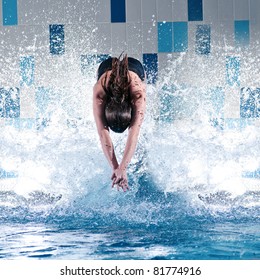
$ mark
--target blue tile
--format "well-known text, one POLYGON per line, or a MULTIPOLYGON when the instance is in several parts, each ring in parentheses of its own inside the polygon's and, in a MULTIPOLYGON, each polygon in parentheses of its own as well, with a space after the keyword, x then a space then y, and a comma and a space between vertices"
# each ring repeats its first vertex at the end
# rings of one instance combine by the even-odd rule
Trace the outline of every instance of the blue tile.
POLYGON ((17 0, 2 0, 2 6, 3 24, 4 26, 15 25, 19 24, 18 23, 17 3, 17 0))
POLYGON ((203 5, 202 0, 188 0, 188 20, 191 21, 203 21, 203 5))
POLYGON ((211 39, 211 30, 209 25, 199 25, 197 26, 196 35, 196 45, 195 49, 197 54, 206 55, 210 54, 211 47, 210 43, 211 39))
POLYGON ((0 88, 0 100, 1 98, 0 107, 0 117, 5 118, 19 118, 20 116, 20 92, 18 88, 10 88, 8 89, 4 88, 0 88))
POLYGON ((125 0, 111 0, 111 22, 113 23, 122 22, 126 22, 126 7, 125 0))
POLYGON ((172 26, 172 22, 158 22, 158 52, 172 52, 173 38, 172 26))
POLYGON ((152 84, 156 83, 158 76, 158 55, 155 53, 150 53, 148 54, 143 54, 143 63, 146 74, 147 82, 148 84, 152 84))
POLYGON ((240 117, 243 118, 259 118, 260 116, 260 108, 259 104, 260 96, 260 88, 254 89, 255 90, 248 88, 242 88, 240 92, 240 117))
POLYGON ((20 81, 21 86, 25 85, 29 86, 33 84, 34 80, 34 74, 35 64, 34 57, 32 56, 27 56, 25 57, 21 57, 20 60, 20 67, 21 83, 20 81))
POLYGON ((226 80, 228 85, 231 86, 240 86, 240 58, 238 57, 237 57, 230 56, 226 57, 226 80))
POLYGON ((188 26, 187 22, 173 22, 173 51, 176 52, 186 52, 188 49, 188 26))
POLYGON ((58 25, 54 24, 49 26, 50 34, 50 53, 54 55, 61 55, 65 53, 65 40, 64 29, 64 25, 58 25))
POLYGON ((240 20, 234 22, 235 44, 237 48, 241 48, 248 47, 249 45, 250 40, 249 29, 249 21, 247 20, 240 20))

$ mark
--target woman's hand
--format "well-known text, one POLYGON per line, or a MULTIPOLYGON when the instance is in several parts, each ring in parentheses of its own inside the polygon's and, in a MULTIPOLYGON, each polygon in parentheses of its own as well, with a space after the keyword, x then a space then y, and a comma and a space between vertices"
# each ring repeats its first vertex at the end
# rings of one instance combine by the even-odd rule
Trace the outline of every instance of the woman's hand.
POLYGON ((119 189, 122 188, 124 192, 129 189, 127 176, 126 169, 122 169, 118 167, 117 168, 113 170, 113 173, 111 177, 112 183, 112 189, 115 185, 117 188, 117 190, 121 190, 119 189))

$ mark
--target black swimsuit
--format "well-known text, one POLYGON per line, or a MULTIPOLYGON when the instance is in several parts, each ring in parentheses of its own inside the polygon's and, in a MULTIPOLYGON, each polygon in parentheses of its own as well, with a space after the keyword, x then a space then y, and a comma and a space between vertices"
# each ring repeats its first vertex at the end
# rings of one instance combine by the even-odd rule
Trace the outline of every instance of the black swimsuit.
MULTIPOLYGON (((143 66, 140 61, 134 58, 130 57, 128 57, 128 67, 129 71, 131 71, 137 74, 142 81, 144 81, 145 77, 145 72, 143 66)), ((109 58, 103 61, 99 66, 97 74, 97 80, 99 80, 102 75, 108 70, 111 70, 112 68, 112 57, 109 57, 109 58)))

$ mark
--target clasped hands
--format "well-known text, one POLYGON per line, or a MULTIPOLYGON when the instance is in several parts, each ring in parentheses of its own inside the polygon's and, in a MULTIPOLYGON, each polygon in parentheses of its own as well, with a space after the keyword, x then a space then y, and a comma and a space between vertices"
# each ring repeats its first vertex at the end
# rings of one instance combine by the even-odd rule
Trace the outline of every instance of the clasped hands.
POLYGON ((111 177, 112 183, 112 188, 115 187, 117 187, 118 192, 119 191, 121 187, 124 192, 128 190, 129 190, 128 181, 127 176, 126 169, 120 168, 118 165, 118 167, 114 169, 111 177))

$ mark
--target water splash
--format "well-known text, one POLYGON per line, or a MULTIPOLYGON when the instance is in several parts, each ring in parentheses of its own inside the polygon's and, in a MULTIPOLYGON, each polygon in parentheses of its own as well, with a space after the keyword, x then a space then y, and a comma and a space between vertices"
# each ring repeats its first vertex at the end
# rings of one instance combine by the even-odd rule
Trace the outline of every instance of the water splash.
MULTIPOLYGON (((92 114, 92 87, 95 82, 94 74, 98 65, 94 64, 84 71, 89 73, 84 80, 74 70, 67 81, 74 81, 72 86, 65 83, 64 87, 57 89, 56 83, 60 78, 54 79, 48 89, 51 93, 46 106, 40 113, 32 129, 12 126, 3 126, 0 138, 1 149, 0 154, 0 169, 11 176, 3 176, 0 180, 0 194, 1 220, 36 221, 71 221, 73 217, 97 223, 120 223, 147 224, 170 223, 175 219, 186 217, 194 217, 198 219, 207 219, 259 218, 260 209, 259 200, 259 178, 250 178, 242 174, 259 169, 259 126, 250 125, 237 129, 226 129, 212 122, 212 116, 221 119, 222 100, 220 97, 217 108, 212 105, 212 93, 209 82, 203 87, 205 71, 197 75, 197 86, 187 86, 183 81, 173 82, 183 69, 187 60, 185 54, 181 54, 177 60, 173 60, 169 57, 167 72, 156 86, 148 86, 148 109, 136 153, 129 168, 129 179, 131 191, 127 193, 120 193, 111 189, 111 171, 101 150, 92 114)), ((112 135, 117 155, 122 155, 127 134, 122 135, 112 135)), ((203 64, 203 58, 196 58, 194 65, 203 64)), ((67 69, 73 63, 66 61, 67 69)))

